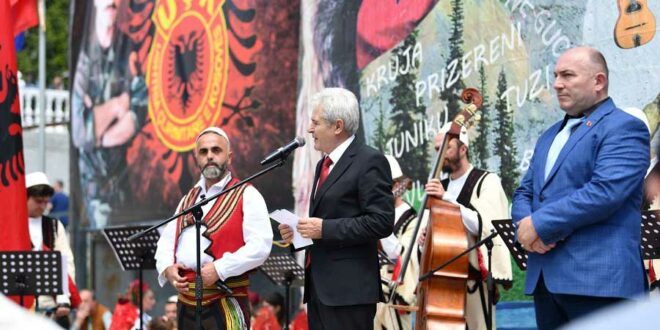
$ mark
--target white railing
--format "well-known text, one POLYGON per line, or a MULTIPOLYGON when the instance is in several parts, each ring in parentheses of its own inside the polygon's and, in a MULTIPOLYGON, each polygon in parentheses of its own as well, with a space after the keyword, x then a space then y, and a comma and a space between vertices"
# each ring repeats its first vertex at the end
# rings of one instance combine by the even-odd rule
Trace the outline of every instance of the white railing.
MULTIPOLYGON (((51 130, 65 130, 69 120, 70 112, 69 91, 63 90, 46 89, 45 97, 46 99, 46 116, 45 125, 51 130)), ((39 88, 35 87, 22 86, 19 90, 22 119, 22 125, 24 129, 38 128, 41 118, 40 113, 40 108, 39 88)))

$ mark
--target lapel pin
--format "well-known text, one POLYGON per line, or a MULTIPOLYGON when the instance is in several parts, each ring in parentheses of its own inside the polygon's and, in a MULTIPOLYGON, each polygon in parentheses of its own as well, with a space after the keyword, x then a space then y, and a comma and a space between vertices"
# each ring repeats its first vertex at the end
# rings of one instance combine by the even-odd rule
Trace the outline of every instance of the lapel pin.
POLYGON ((592 126, 592 122, 591 121, 587 121, 586 125, 587 127, 591 127, 592 126))

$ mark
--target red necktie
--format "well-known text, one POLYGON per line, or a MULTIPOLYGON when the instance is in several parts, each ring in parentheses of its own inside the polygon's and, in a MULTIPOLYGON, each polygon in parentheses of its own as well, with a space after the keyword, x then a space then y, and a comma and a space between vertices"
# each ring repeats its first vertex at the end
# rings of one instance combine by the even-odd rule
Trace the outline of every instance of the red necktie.
POLYGON ((316 189, 318 191, 322 185, 329 175, 330 167, 333 163, 330 157, 326 156, 323 161, 320 174, 319 177, 318 183, 316 189))
MULTIPOLYGON (((321 170, 316 188, 317 193, 318 191, 324 182, 327 178, 329 174, 330 168, 333 162, 330 158, 329 156, 325 156, 325 157, 322 164, 321 170)), ((305 267, 307 268, 310 266, 311 262, 311 253, 312 252, 308 251, 306 257, 305 267)))

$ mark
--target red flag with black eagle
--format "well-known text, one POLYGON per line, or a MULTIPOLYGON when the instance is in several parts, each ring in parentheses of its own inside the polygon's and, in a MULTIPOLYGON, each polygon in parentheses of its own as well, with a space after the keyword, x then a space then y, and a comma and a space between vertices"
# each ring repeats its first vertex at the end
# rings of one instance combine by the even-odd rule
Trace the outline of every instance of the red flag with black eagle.
MULTIPOLYGON (((0 199, 3 205, 0 209, 0 251, 30 251, 31 247, 27 218, 27 207, 21 120, 18 87, 16 56, 14 46, 14 36, 26 29, 38 23, 36 0, 0 0, 0 199)), ((31 297, 25 301, 25 306, 31 306, 33 301, 31 297)))

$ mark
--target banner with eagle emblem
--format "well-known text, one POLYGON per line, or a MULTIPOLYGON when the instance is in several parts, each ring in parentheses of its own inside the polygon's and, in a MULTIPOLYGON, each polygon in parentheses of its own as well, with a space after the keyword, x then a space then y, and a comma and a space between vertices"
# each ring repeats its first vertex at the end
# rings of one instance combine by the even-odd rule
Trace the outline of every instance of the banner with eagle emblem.
MULTIPOLYGON (((229 134, 233 153, 231 171, 234 176, 242 178, 260 169, 259 159, 294 136, 298 57, 299 2, 282 0, 175 0, 167 1, 145 0, 78 0, 73 3, 71 48, 72 60, 71 137, 78 156, 73 158, 72 189, 81 195, 83 228, 99 229, 112 224, 162 219, 171 215, 182 195, 198 180, 200 173, 193 156, 196 135, 207 126, 219 126, 229 134)), ((291 189, 291 164, 264 179, 254 182, 270 206, 291 208, 293 204, 291 189)))

